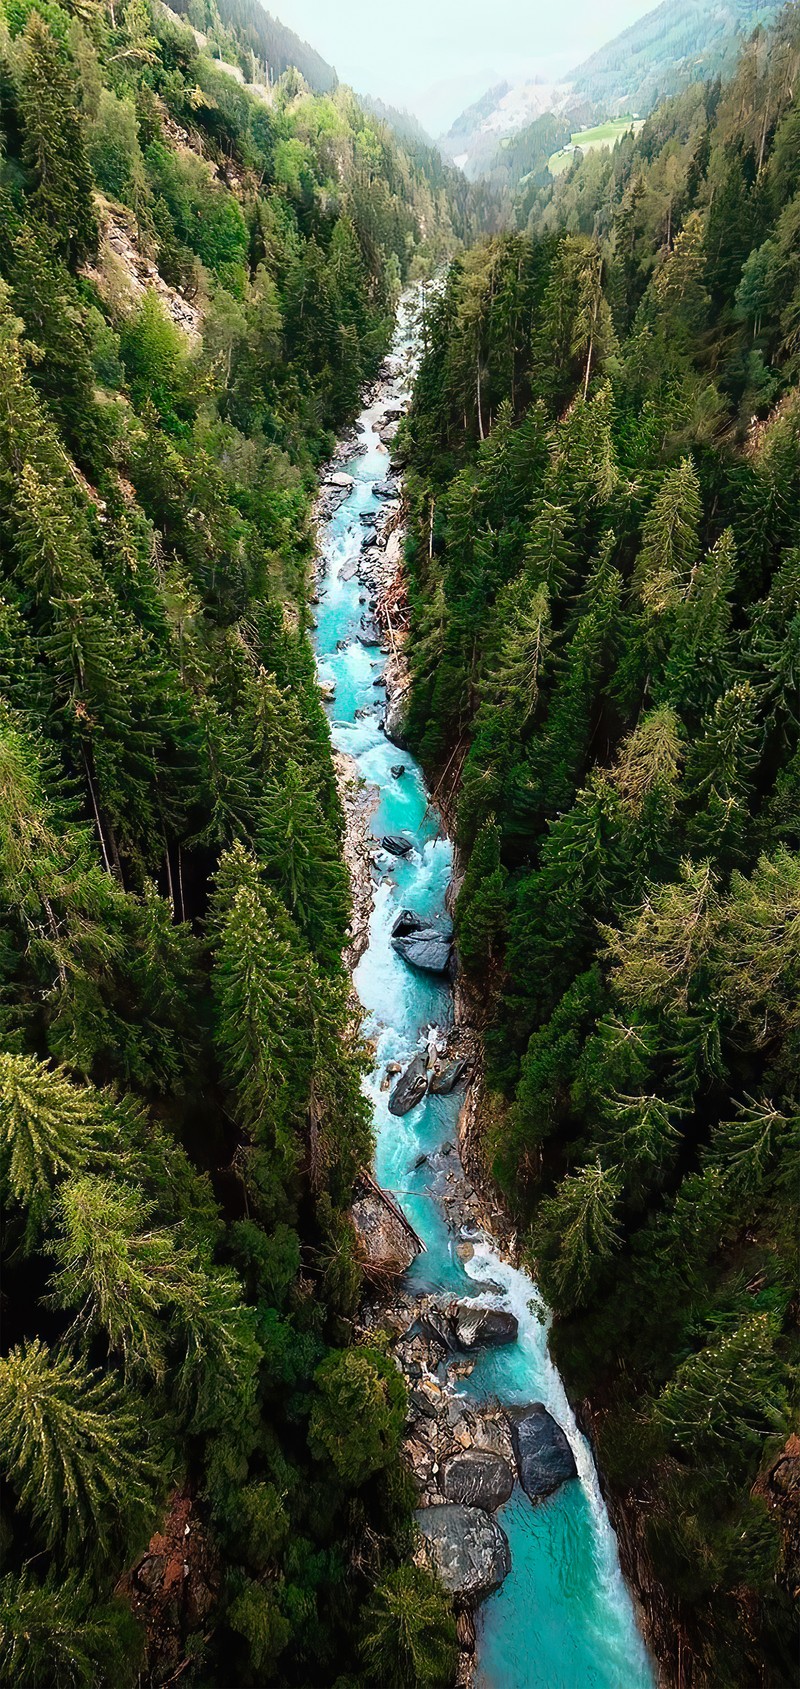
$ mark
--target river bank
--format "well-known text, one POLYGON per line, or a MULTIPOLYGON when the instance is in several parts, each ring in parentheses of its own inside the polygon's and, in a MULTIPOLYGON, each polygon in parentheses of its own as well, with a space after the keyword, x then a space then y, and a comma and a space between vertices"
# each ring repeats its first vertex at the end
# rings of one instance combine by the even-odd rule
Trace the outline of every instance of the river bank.
MULTIPOLYGON (((364 1330, 388 1326, 411 1393, 405 1448, 420 1491, 420 1553, 429 1555, 455 1598, 462 1652, 459 1680, 490 1689, 553 1689, 557 1683, 589 1689, 650 1689, 652 1676, 621 1573, 588 1442, 581 1434, 547 1350, 547 1322, 516 1256, 515 1241, 485 1179, 464 1168, 458 1145, 475 1142, 482 1066, 480 1026, 465 1018, 462 993, 455 1003, 449 971, 431 974, 409 965, 416 937, 448 959, 453 943, 446 906, 453 875, 453 851, 419 769, 402 742, 401 701, 405 685, 402 574, 402 488, 386 454, 410 389, 412 324, 405 315, 398 351, 325 479, 316 637, 319 670, 340 765, 356 905, 351 944, 355 981, 376 1062, 367 1086, 376 1117, 376 1175, 387 1194, 388 1225, 399 1208, 423 1249, 406 1251, 403 1283, 373 1290, 361 1310, 364 1330), (542 1476, 542 1449, 557 1475, 554 1483, 542 1476), (405 922, 412 938, 397 940, 398 921, 405 922), (406 1084, 406 1106, 398 1106, 399 1084, 406 1084)), ((373 1224, 381 1200, 367 1187, 359 1201, 373 1224)))

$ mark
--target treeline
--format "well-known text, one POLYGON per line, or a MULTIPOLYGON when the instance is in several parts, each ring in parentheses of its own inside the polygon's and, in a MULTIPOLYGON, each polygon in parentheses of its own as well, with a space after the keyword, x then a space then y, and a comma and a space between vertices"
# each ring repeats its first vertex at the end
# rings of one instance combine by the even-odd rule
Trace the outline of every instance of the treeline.
POLYGON ((316 686, 306 607, 315 467, 386 349, 398 288, 410 269, 453 243, 446 201, 345 91, 320 102, 290 77, 269 105, 217 70, 187 31, 147 4, 7 0, 0 30, 0 564, 0 1172, 5 1212, 0 1389, 0 1679, 18 1686, 373 1682, 409 1681, 409 1651, 428 1638, 440 1682, 453 1653, 450 1612, 429 1578, 401 1566, 412 1499, 396 1453, 405 1408, 401 1380, 382 1351, 350 1345, 361 1274, 348 1212, 355 1173, 371 1154, 371 1123, 361 1088, 363 1058, 341 958, 351 913, 328 731, 316 686), (132 1572, 154 1531, 160 1548, 132 1572))
POLYGON ((769 43, 748 49, 732 84, 681 96, 596 170, 572 173, 573 199, 554 200, 544 236, 496 239, 458 258, 427 318, 427 347, 405 436, 416 522, 408 562, 413 610, 411 742, 457 791, 457 834, 467 866, 455 913, 462 965, 489 997, 487 1150, 518 1222, 532 1270, 555 1313, 553 1348, 575 1398, 591 1398, 603 1472, 664 1591, 644 1590, 669 1675, 685 1685, 791 1684, 796 1662, 790 1595, 798 1579, 788 1464, 771 1478, 787 1439, 796 1373, 797 1204, 800 1152, 800 455, 798 218, 800 214, 800 18, 790 6, 769 43), (558 227, 558 207, 570 206, 570 233, 558 227))

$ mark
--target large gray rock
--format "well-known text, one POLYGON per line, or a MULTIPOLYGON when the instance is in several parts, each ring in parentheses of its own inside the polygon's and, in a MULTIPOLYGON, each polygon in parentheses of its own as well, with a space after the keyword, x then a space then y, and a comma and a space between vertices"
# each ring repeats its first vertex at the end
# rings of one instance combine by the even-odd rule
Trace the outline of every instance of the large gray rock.
POLYGON ((403 835, 384 835, 381 841, 383 848, 391 854, 403 857, 408 856, 413 851, 413 843, 403 835))
POLYGON ((475 1605, 499 1588, 511 1567, 510 1545, 504 1531, 490 1514, 480 1508, 450 1503, 418 1509, 414 1519, 424 1539, 427 1553, 447 1591, 466 1604, 475 1605))
POLYGON ((391 1094, 388 1105, 390 1113, 396 1116, 403 1116, 417 1105, 426 1094, 428 1085, 426 1057, 421 1053, 414 1056, 395 1086, 391 1094))
POLYGON ((357 636, 360 643, 367 648, 375 648, 380 646, 382 637, 380 630, 372 618, 364 617, 357 636))
POLYGON ((425 929, 425 923, 421 917, 408 909, 402 909, 391 926, 391 937, 403 937, 425 929))
POLYGON ((460 1058, 451 1062, 434 1074, 430 1084, 430 1089, 433 1094, 442 1095, 449 1095, 465 1075, 467 1068, 467 1061, 460 1058))
POLYGON ((405 696, 401 692, 388 697, 382 727, 385 736, 398 748, 405 751, 409 749, 405 726, 405 696))
POLYGON ((568 1481, 577 1477, 577 1467, 572 1450, 564 1432, 542 1403, 534 1403, 528 1406, 506 1409, 520 1481, 525 1491, 532 1500, 544 1499, 568 1481))
POLYGON ((499 1346, 516 1341, 518 1334, 518 1321, 515 1315, 509 1310, 463 1301, 455 1304, 450 1314, 455 1342, 460 1348, 471 1349, 481 1346, 499 1346))
POLYGON ((452 952, 452 941, 434 929, 423 929, 404 937, 400 937, 392 939, 392 948, 408 963, 418 969, 438 975, 446 975, 449 969, 452 952))
POLYGON ((358 1184, 351 1210, 351 1217, 357 1240, 359 1256, 367 1276, 382 1285, 388 1277, 402 1275, 417 1255, 423 1251, 424 1246, 398 1205, 368 1174, 363 1174, 358 1184))
POLYGON ((514 1474, 508 1462, 499 1455, 489 1450, 474 1448, 455 1454, 445 1464, 440 1481, 443 1494, 448 1502, 470 1505, 491 1512, 509 1500, 514 1484, 514 1474))

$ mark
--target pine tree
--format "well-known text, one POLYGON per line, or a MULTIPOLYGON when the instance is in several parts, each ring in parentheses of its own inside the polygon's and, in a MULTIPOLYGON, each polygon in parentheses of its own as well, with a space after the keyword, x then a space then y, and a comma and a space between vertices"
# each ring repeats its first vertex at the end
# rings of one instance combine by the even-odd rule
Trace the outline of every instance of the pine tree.
POLYGON ((677 1108, 657 1095, 627 1095, 615 1093, 604 1103, 604 1111, 613 1125, 604 1146, 624 1172, 626 1188, 640 1198, 662 1183, 664 1176, 674 1166, 680 1143, 680 1132, 676 1122, 677 1108))
POLYGON ((544 498, 534 508, 529 539, 524 552, 526 573, 537 587, 545 586, 551 599, 562 599, 573 582, 577 559, 573 542, 574 520, 569 510, 564 505, 556 505, 544 498))
POLYGON ((709 864, 684 861, 678 881, 651 887, 640 909, 629 916, 619 931, 605 925, 601 929, 613 967, 612 981, 621 1002, 633 1008, 679 1012, 686 1009, 694 995, 702 990, 707 978, 706 970, 718 941, 720 922, 720 901, 715 877, 709 864))
POLYGON ((74 1086, 62 1071, 29 1055, 0 1052, 0 1132, 8 1166, 7 1179, 17 1201, 33 1208, 41 1198, 49 1196, 59 1175, 83 1171, 97 1161, 110 1135, 98 1094, 89 1087, 74 1086))
POLYGON ((678 466, 667 472, 643 525, 642 546, 634 578, 639 595, 647 611, 654 617, 678 606, 699 553, 699 527, 702 511, 697 473, 691 460, 685 457, 678 466))
POLYGON ((217 1043, 225 1079, 233 1091, 237 1114, 249 1133, 278 1145, 292 1164, 298 1151, 289 1125, 303 1093, 297 1090, 300 1074, 297 1015, 300 951, 293 939, 290 918, 274 893, 262 882, 255 859, 238 844, 221 858, 215 902, 215 922, 219 936, 215 948, 213 983, 217 1012, 217 1043))
POLYGON ((489 967, 502 942, 506 904, 506 873, 500 861, 500 836, 495 821, 490 817, 477 836, 457 901, 455 922, 460 954, 466 968, 476 973, 489 967))
POLYGON ((722 1175, 726 1187, 750 1195, 762 1190, 770 1175, 776 1173, 789 1189, 800 1173, 800 1113, 786 1115, 769 1099, 748 1098, 737 1106, 737 1113, 733 1119, 721 1122, 714 1129, 708 1153, 709 1165, 722 1175))
POLYGON ((72 83, 64 51, 37 12, 31 12, 25 32, 25 56, 21 84, 21 106, 25 126, 24 159, 33 176, 32 208, 38 220, 52 232, 62 254, 73 264, 94 252, 98 236, 92 203, 92 179, 85 148, 82 120, 76 108, 72 83))
POLYGON ((753 1313, 736 1322, 733 1328, 681 1363, 657 1400, 655 1412, 671 1439, 680 1448, 700 1448, 709 1458, 739 1465, 752 1445, 759 1447, 768 1434, 785 1430, 788 1410, 785 1370, 776 1348, 777 1324, 773 1314, 753 1313))
POLYGON ((293 759, 288 760, 279 780, 268 783, 265 789, 257 852, 269 878, 275 882, 321 965, 331 970, 339 964, 350 915, 349 881, 336 839, 332 837, 314 793, 309 788, 307 775, 293 759))
POLYGON ((99 1603, 88 1580, 81 1582, 74 1576, 60 1582, 51 1575, 39 1583, 28 1570, 19 1574, 9 1573, 0 1580, 0 1679, 21 1689, 40 1689, 45 1682, 54 1689, 98 1689, 99 1685, 119 1688, 133 1682, 134 1663, 139 1649, 134 1620, 122 1602, 99 1603))
POLYGON ((621 1243, 616 1212, 622 1185, 622 1174, 618 1167, 603 1167, 599 1160, 565 1177, 553 1195, 541 1204, 532 1238, 532 1249, 539 1268, 543 1293, 559 1311, 566 1311, 584 1304, 593 1294, 599 1269, 608 1261, 621 1243))
POLYGON ((456 1630, 450 1603, 429 1572, 417 1566, 402 1566, 394 1571, 386 1573, 376 1586, 364 1609, 362 1617, 363 1632, 360 1649, 370 1682, 379 1683, 389 1689, 444 1688, 452 1682, 457 1658, 456 1630))
POLYGON ((393 1361, 375 1350, 363 1346, 347 1350, 330 1352, 315 1374, 315 1391, 309 1424, 309 1445, 319 1458, 330 1459, 340 1480, 349 1488, 357 1488, 390 1463, 396 1453, 406 1410, 405 1384, 393 1361))
POLYGON ((94 1557, 122 1535, 126 1541, 148 1516, 153 1500, 157 1473, 143 1437, 144 1407, 123 1394, 111 1373, 102 1376, 65 1350, 51 1351, 37 1338, 0 1359, 0 1462, 9 1481, 48 1547, 64 1540, 68 1553, 94 1557))

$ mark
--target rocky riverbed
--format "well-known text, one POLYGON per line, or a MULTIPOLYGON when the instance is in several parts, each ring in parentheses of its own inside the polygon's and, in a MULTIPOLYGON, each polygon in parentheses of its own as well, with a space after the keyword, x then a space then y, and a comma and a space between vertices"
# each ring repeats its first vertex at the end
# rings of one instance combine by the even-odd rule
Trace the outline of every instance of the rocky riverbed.
POLYGON ((363 1338, 384 1330, 409 1388, 409 1407, 403 1450, 418 1487, 418 1557, 434 1566, 454 1601, 461 1651, 459 1682, 490 1682, 481 1665, 481 1650, 523 1649, 518 1666, 496 1680, 518 1689, 559 1680, 587 1681, 588 1661, 599 1689, 647 1689, 650 1681, 622 1585, 593 1467, 546 1351, 546 1326, 530 1304, 535 1289, 516 1268, 516 1241, 485 1179, 477 1126, 482 1090, 481 1022, 458 977, 446 890, 453 856, 405 738, 407 607, 402 565, 404 506, 401 457, 389 460, 410 388, 413 358, 407 351, 386 364, 356 429, 341 445, 325 476, 317 514, 324 531, 317 582, 317 648, 347 824, 346 851, 355 902, 349 957, 375 1057, 369 1088, 376 1114, 379 1177, 365 1171, 352 1210, 369 1286, 359 1318, 363 1338), (568 1541, 584 1556, 589 1597, 577 1607, 567 1599, 568 1583, 550 1581, 568 1541), (608 1669, 597 1675, 595 1628, 582 1622, 595 1600, 609 1609, 608 1669), (527 1638, 542 1637, 554 1665, 527 1650, 527 1638), (611 1675, 626 1656, 631 1666, 623 1677, 611 1675), (559 1547, 563 1519, 575 1519, 559 1547))

